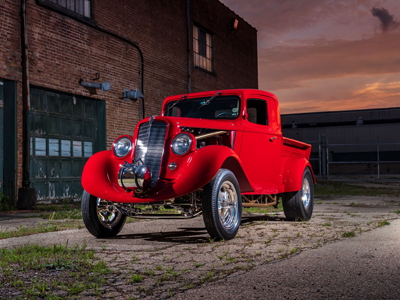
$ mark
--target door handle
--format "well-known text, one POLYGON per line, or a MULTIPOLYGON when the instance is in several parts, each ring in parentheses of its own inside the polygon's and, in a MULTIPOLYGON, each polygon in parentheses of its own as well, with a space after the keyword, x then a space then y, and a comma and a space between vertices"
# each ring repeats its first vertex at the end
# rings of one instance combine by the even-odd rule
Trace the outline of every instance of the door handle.
POLYGON ((274 142, 272 141, 277 139, 276 135, 275 137, 271 137, 270 140, 272 142, 274 142))

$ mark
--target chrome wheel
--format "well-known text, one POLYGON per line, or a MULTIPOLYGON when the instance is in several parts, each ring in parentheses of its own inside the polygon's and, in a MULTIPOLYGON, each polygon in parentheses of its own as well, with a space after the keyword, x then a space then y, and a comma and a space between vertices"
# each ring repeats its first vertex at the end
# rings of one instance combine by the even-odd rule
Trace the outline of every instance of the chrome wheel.
POLYGON ((311 195, 310 190, 310 184, 307 178, 308 177, 305 177, 303 183, 301 193, 301 199, 303 203, 305 209, 309 209, 308 208, 310 204, 311 195))
POLYGON ((218 209, 219 217, 222 227, 226 230, 230 230, 237 227, 239 220, 238 214, 239 210, 238 209, 238 196, 235 188, 233 184, 229 181, 224 181, 219 191, 218 196, 218 209))
POLYGON ((118 223, 122 216, 122 214, 112 202, 107 201, 100 198, 97 198, 96 206, 97 210, 97 215, 100 222, 100 223, 106 227, 112 228, 114 226, 118 223))

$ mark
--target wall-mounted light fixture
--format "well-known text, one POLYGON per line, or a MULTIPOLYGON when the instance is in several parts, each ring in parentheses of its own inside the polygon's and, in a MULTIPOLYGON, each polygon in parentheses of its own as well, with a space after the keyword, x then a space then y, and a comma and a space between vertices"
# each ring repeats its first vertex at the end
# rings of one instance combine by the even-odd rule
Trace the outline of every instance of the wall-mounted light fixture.
POLYGON ((109 82, 97 83, 85 82, 82 78, 79 80, 79 84, 84 87, 88 88, 101 89, 103 93, 104 92, 107 91, 111 89, 109 82))
POLYGON ((123 96, 124 100, 127 101, 133 100, 144 99, 144 95, 142 93, 139 89, 133 90, 135 91, 131 91, 128 89, 124 89, 123 96))
POLYGON ((230 30, 237 30, 238 26, 238 21, 239 23, 238 19, 235 18, 231 19, 230 27, 229 25, 230 30))

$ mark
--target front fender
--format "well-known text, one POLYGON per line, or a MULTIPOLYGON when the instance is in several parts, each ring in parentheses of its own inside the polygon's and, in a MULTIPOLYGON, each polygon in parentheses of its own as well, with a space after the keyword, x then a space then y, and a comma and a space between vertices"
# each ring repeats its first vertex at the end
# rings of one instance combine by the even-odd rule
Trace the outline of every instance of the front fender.
POLYGON ((177 170, 177 175, 174 179, 174 184, 172 187, 176 194, 183 195, 194 191, 206 185, 216 174, 220 168, 225 168, 231 170, 235 175, 238 180, 242 192, 249 192, 253 191, 251 186, 243 169, 241 161, 237 154, 232 149, 225 146, 216 145, 212 145, 197 150, 189 155, 184 165, 181 170, 177 170))
POLYGON ((121 200, 127 194, 117 183, 112 181, 110 174, 116 174, 119 170, 120 166, 123 162, 112 158, 112 150, 107 150, 96 153, 90 157, 86 163, 82 174, 81 183, 84 189, 90 194, 103 199, 113 201, 121 200))
POLYGON ((312 180, 316 183, 315 177, 311 166, 308 160, 304 158, 289 158, 286 162, 283 173, 283 178, 284 192, 296 192, 300 190, 302 185, 302 180, 304 171, 308 166, 314 179, 312 180))
POLYGON ((238 180, 242 192, 249 192, 253 191, 251 186, 243 169, 240 159, 233 150, 225 146, 212 145, 197 150, 183 157, 182 157, 176 170, 168 173, 166 180, 172 183, 159 190, 146 198, 138 198, 134 197, 132 192, 127 192, 120 186, 116 180, 116 176, 123 161, 117 159, 112 155, 112 151, 102 151, 95 154, 89 158, 85 165, 82 176, 81 182, 84 189, 90 194, 103 199, 115 202, 134 203, 157 201, 161 201, 180 196, 190 193, 204 186, 213 178, 220 168, 226 168, 232 171, 238 180))

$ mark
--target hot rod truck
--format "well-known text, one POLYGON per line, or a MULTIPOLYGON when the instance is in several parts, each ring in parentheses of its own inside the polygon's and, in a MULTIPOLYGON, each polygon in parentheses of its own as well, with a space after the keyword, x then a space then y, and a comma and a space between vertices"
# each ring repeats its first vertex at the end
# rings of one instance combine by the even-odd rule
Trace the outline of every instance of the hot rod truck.
POLYGON ((213 239, 233 239, 241 225, 242 207, 265 207, 278 204, 278 199, 282 198, 283 208, 287 220, 310 220, 313 211, 315 178, 309 161, 311 146, 301 142, 282 137, 279 106, 276 96, 264 91, 248 89, 230 90, 212 91, 167 97, 163 104, 161 116, 150 117, 139 122, 133 135, 123 135, 116 139, 111 150, 95 153, 86 163, 82 177, 83 194, 82 199, 82 211, 84 223, 91 234, 98 238, 115 236, 121 231, 127 216, 137 218, 192 218, 202 214, 207 231, 213 239), (167 209, 161 207, 175 209, 176 214, 160 214, 167 209))

